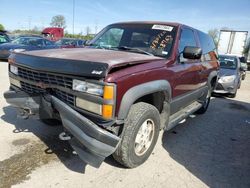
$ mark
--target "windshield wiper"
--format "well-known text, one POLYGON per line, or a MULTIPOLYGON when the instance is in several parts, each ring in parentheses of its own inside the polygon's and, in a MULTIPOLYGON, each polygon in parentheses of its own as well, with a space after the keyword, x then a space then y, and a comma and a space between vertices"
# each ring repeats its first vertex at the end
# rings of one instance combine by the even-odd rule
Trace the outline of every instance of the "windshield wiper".
POLYGON ((110 47, 112 48, 119 49, 117 50, 122 50, 133 51, 145 54, 152 56, 155 56, 153 54, 143 50, 139 48, 136 48, 124 46, 118 46, 116 47, 110 47))

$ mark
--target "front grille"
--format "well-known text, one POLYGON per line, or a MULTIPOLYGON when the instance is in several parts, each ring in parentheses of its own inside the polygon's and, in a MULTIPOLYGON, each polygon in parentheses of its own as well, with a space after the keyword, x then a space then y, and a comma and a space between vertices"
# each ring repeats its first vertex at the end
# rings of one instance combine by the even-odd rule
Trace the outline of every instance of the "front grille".
POLYGON ((72 89, 72 78, 63 76, 61 75, 56 75, 49 73, 37 72, 29 69, 21 68, 23 67, 18 67, 18 76, 25 79, 36 82, 42 82, 46 84, 51 84, 64 87, 67 88, 72 89))
POLYGON ((223 86, 221 85, 223 84, 218 83, 216 87, 216 90, 224 90, 223 86))
POLYGON ((28 93, 32 94, 37 93, 42 94, 47 93, 51 94, 55 96, 67 104, 74 106, 75 102, 75 98, 74 95, 68 93, 57 89, 48 89, 50 90, 43 89, 37 86, 26 83, 21 81, 21 86, 22 90, 28 93))
POLYGON ((31 94, 36 93, 45 93, 46 91, 46 90, 34 85, 29 84, 25 82, 22 82, 21 80, 21 86, 22 90, 24 90, 26 92, 31 94))
POLYGON ((64 92, 60 90, 56 90, 58 89, 54 90, 54 92, 55 96, 66 103, 71 105, 74 106, 75 104, 75 97, 72 95, 68 93, 64 92))

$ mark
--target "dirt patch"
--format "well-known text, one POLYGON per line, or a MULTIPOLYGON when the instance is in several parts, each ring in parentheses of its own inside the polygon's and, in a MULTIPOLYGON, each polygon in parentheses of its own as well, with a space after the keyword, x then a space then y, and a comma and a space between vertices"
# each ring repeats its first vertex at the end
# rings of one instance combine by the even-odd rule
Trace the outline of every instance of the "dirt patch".
POLYGON ((245 106, 241 104, 235 103, 229 103, 230 108, 232 109, 239 110, 243 111, 250 112, 250 110, 245 106))
POLYGON ((24 138, 22 139, 18 139, 13 141, 12 144, 15 146, 19 146, 28 144, 30 141, 29 139, 24 138))
MULTIPOLYGON (((62 161, 72 157, 73 156, 72 151, 70 147, 67 142, 63 142, 58 139, 46 139, 44 143, 42 142, 37 142, 28 144, 24 150, 21 153, 14 155, 6 160, 0 161, 0 188, 8 188, 14 185, 22 182, 31 178, 28 176, 32 171, 41 166, 47 164, 52 161, 60 159, 62 161)), ((14 141, 13 145, 27 144, 27 139, 22 139, 21 142, 18 140, 14 141)))

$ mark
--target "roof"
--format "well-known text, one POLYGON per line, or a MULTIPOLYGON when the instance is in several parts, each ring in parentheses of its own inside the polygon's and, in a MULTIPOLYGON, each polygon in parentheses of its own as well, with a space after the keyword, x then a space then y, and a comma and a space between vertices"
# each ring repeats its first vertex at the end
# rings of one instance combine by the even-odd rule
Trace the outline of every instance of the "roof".
POLYGON ((176 22, 170 22, 156 21, 129 21, 127 22, 119 22, 112 24, 109 25, 124 24, 157 24, 168 25, 177 26, 184 25, 176 22))

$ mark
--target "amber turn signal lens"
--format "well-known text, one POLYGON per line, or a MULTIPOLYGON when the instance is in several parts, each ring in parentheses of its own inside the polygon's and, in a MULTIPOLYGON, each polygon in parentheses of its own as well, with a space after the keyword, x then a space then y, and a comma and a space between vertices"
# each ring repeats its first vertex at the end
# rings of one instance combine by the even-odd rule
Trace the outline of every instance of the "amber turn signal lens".
POLYGON ((112 86, 104 86, 104 91, 103 98, 108 100, 112 100, 114 97, 114 87, 112 86))
MULTIPOLYGON (((107 119, 111 119, 113 116, 113 105, 108 105, 106 104, 102 106, 102 114, 103 118, 107 119)), ((108 100, 113 100, 114 98, 114 86, 111 86, 108 85, 104 86, 104 88, 103 99, 108 100)))
POLYGON ((112 118, 113 114, 113 106, 111 105, 103 105, 102 108, 102 116, 107 119, 108 119, 112 118))

